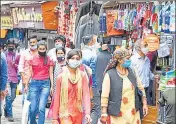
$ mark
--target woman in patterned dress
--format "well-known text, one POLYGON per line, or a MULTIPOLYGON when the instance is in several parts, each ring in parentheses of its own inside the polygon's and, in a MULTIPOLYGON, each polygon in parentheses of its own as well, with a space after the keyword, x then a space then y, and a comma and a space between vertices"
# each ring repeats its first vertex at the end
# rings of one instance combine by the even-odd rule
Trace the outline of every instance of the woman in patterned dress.
POLYGON ((59 74, 62 70, 62 67, 66 65, 65 61, 65 57, 66 51, 64 47, 58 47, 60 48, 56 48, 56 52, 57 60, 55 63, 54 72, 54 83, 53 87, 54 85, 53 90, 55 94, 56 88, 56 81, 59 74))
POLYGON ((120 48, 114 52, 112 60, 110 62, 107 67, 102 87, 101 103, 102 111, 101 120, 102 124, 107 124, 105 123, 112 124, 141 124, 140 114, 139 109, 135 106, 140 102, 136 102, 136 97, 135 97, 137 93, 135 92, 137 88, 137 87, 142 91, 143 95, 143 106, 144 116, 147 115, 148 111, 146 99, 145 95, 145 91, 139 78, 137 74, 130 67, 130 65, 131 61, 129 60, 130 56, 129 52, 125 49, 120 48), (116 93, 120 93, 117 96, 116 93), (116 88, 112 87, 116 86, 116 88), (114 80, 117 79, 119 80, 114 80))

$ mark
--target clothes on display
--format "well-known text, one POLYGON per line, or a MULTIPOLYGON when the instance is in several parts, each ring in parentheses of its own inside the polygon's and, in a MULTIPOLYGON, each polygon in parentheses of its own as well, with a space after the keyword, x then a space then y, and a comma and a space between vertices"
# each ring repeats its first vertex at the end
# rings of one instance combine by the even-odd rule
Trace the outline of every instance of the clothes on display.
POLYGON ((81 17, 89 13, 91 8, 91 2, 92 2, 92 6, 94 6, 94 13, 98 16, 100 11, 101 5, 102 4, 97 4, 93 1, 89 1, 90 2, 81 3, 80 5, 76 16, 75 27, 78 27, 79 21, 81 17))
POLYGON ((75 44, 76 48, 80 48, 80 44, 83 43, 83 38, 84 36, 93 35, 98 35, 99 31, 99 27, 98 16, 94 14, 92 16, 88 13, 87 15, 81 17, 79 24, 79 28, 78 26, 76 32, 75 36, 76 34, 75 39, 76 37, 75 42, 75 44))

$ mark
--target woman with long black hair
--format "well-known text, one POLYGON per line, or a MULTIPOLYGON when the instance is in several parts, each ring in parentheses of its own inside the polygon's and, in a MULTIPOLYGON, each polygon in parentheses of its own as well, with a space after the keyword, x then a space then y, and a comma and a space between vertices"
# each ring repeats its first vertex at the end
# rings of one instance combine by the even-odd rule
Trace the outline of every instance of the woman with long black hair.
POLYGON ((46 42, 42 40, 38 42, 37 47, 38 51, 38 55, 34 56, 31 60, 29 60, 30 69, 30 73, 26 83, 25 89, 26 91, 29 87, 29 95, 28 100, 31 102, 29 116, 30 124, 37 124, 36 119, 36 117, 37 113, 39 117, 38 120, 38 124, 44 124, 45 120, 45 107, 47 103, 48 97, 50 93, 53 94, 53 66, 54 64, 52 60, 46 55, 47 47, 46 42), (30 79, 30 84, 29 82, 30 79))

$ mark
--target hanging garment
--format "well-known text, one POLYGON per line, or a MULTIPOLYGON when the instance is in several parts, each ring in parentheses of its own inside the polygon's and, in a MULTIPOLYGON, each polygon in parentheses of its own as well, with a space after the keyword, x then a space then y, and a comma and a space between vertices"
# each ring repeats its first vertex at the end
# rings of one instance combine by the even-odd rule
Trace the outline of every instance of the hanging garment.
POLYGON ((176 26, 175 19, 176 15, 175 12, 175 8, 176 10, 175 5, 175 1, 173 1, 173 2, 170 6, 170 30, 171 32, 175 32, 175 24, 176 26))
POLYGON ((94 13, 91 17, 89 13, 85 15, 80 18, 77 28, 79 28, 79 26, 80 26, 87 23, 88 22, 92 19, 94 23, 99 23, 98 20, 98 16, 95 14, 94 13))
POLYGON ((98 35, 99 33, 99 23, 95 22, 89 23, 91 22, 87 22, 87 23, 80 26, 79 27, 76 32, 75 43, 75 47, 79 49, 81 48, 81 43, 83 43, 83 38, 84 36, 93 35, 98 35))
MULTIPOLYGON (((84 2, 86 3, 81 3, 78 9, 78 11, 76 16, 75 27, 77 27, 80 19, 81 17, 89 13, 90 11, 91 6, 91 2, 84 2)), ((94 11, 97 16, 98 16, 100 11, 101 5, 100 4, 96 4, 96 5, 95 9, 96 7, 95 11, 94 11)), ((93 4, 95 4, 94 1, 93 4)))
POLYGON ((75 28, 75 23, 77 11, 78 9, 76 4, 75 4, 71 7, 70 12, 70 20, 69 33, 69 38, 70 42, 73 42, 74 43, 76 28, 75 30, 76 26, 75 28))
POLYGON ((107 21, 107 35, 110 36, 119 35, 123 35, 124 34, 124 30, 118 30, 114 28, 114 23, 116 19, 117 18, 115 18, 117 14, 117 10, 107 10, 106 13, 107 17, 106 15, 107 21))

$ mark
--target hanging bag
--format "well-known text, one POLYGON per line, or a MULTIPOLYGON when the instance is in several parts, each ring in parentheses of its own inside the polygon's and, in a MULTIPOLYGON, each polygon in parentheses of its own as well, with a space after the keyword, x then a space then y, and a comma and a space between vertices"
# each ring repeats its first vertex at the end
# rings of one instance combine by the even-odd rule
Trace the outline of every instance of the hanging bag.
POLYGON ((27 100, 27 94, 25 94, 25 99, 23 108, 22 113, 22 119, 21 124, 28 124, 29 111, 29 107, 31 103, 31 102, 27 100))

